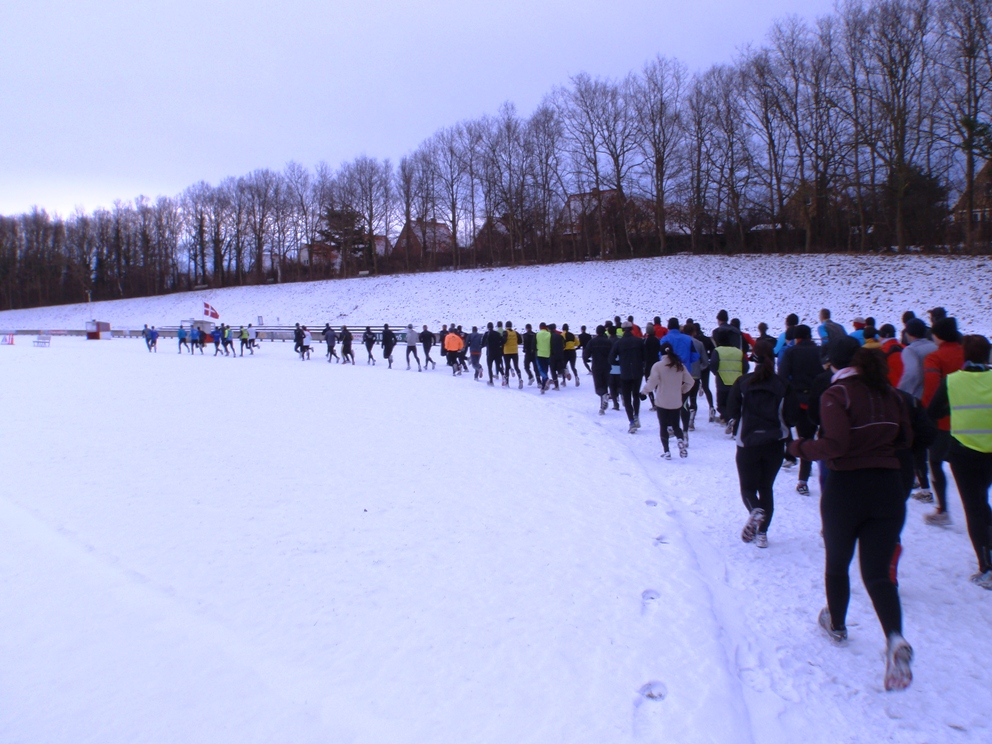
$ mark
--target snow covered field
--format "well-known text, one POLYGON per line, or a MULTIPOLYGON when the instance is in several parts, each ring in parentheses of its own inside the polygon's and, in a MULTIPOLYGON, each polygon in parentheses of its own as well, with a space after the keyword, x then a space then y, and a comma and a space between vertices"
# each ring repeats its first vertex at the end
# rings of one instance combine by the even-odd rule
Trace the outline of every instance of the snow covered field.
POLYGON ((202 316, 203 302, 211 303, 229 325, 255 323, 260 315, 270 326, 300 323, 321 327, 327 322, 352 326, 416 323, 438 328, 441 323, 479 324, 498 319, 531 322, 543 320, 587 325, 618 314, 633 314, 640 323, 657 315, 695 318, 706 329, 712 327, 717 309, 725 308, 753 333, 761 320, 778 329, 788 313, 795 312, 812 325, 821 306, 831 308, 834 319, 849 327, 853 317, 872 316, 900 327, 901 313, 912 308, 919 315, 935 305, 943 305, 958 318, 963 330, 992 334, 992 257, 858 256, 834 255, 788 256, 675 256, 662 258, 396 276, 203 291, 141 299, 0 312, 0 329, 82 329, 88 319, 107 321, 115 328, 140 328, 144 325, 176 325, 183 319, 202 316))
MULTIPOLYGON (((910 503, 900 575, 907 638, 916 648, 915 685, 902 695, 882 692, 882 635, 854 565, 848 647, 833 647, 815 624, 823 600, 817 485, 810 499, 794 494, 794 473, 781 473, 768 551, 744 544, 733 444, 716 428, 701 422, 685 461, 661 462, 656 420, 645 410, 641 433, 628 436, 623 412, 599 417, 590 378, 561 392, 490 388, 439 368, 426 372, 359 366, 297 361, 290 344, 266 343, 253 358, 180 357, 165 340, 154 356, 138 341, 91 342, 57 337, 47 350, 22 339, 0 349, 0 583, 0 742, 150 742, 987 742, 992 739, 992 596, 966 581, 975 564, 956 491, 951 493, 952 528, 924 527, 925 506, 910 503)), ((979 261, 911 259, 936 268, 930 279, 865 307, 843 281, 816 292, 759 263, 775 289, 770 297, 733 296, 696 275, 696 284, 643 274, 634 263, 453 274, 235 290, 104 304, 96 315, 118 326, 176 322, 210 300, 232 324, 277 312, 283 321, 323 322, 337 308, 355 307, 357 322, 536 319, 544 312, 577 324, 617 313, 645 316, 683 307, 704 319, 724 304, 749 324, 826 303, 843 320, 856 311, 895 321, 904 309, 943 304, 972 328, 988 327, 988 273, 979 261), (968 270, 940 279, 941 265, 968 270)), ((75 326, 71 307, 0 314, 0 326, 75 326)), ((876 268, 869 272, 890 283, 902 272, 876 268)))

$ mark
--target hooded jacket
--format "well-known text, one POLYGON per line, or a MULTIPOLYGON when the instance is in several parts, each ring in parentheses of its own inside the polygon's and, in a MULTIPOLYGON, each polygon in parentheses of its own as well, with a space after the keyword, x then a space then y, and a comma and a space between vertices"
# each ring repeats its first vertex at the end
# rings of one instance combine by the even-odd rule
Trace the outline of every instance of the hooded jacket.
POLYGON ((655 396, 655 405, 661 409, 673 410, 681 408, 683 404, 683 396, 693 388, 695 382, 688 368, 683 365, 681 370, 677 369, 668 358, 664 357, 652 366, 650 374, 641 389, 641 394, 646 395, 653 392, 655 396))

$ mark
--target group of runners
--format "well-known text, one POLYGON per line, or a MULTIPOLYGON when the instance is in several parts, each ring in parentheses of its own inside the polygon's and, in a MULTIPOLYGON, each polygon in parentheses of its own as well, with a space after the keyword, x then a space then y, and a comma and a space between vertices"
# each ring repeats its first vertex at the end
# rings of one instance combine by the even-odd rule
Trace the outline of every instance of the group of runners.
MULTIPOLYGON (((850 596, 849 566, 858 547, 862 576, 886 638, 885 689, 898 691, 911 685, 913 650, 903 637, 897 574, 907 499, 938 503, 925 518, 927 525, 950 525, 944 462, 948 462, 958 487, 979 567, 971 581, 992 591, 992 517, 987 497, 992 480, 992 375, 989 340, 979 335, 961 336, 955 320, 941 308, 931 310, 929 325, 909 311, 903 316, 901 333, 891 324, 876 325, 875 318, 855 318, 850 333, 823 308, 814 329, 790 313, 779 337, 770 336, 766 323, 759 324, 757 338, 741 330, 740 322, 721 309, 712 332, 706 335, 695 321, 656 317, 642 329, 631 316, 604 321, 591 335, 584 325, 574 334, 567 324, 526 324, 521 333, 508 321, 465 330, 456 324, 444 325, 439 334, 410 325, 398 335, 386 326, 378 340, 368 326, 363 337, 370 365, 377 342, 391 368, 396 345, 407 345, 407 369, 436 366, 430 352, 438 342, 453 376, 473 371, 473 379, 524 387, 524 375, 543 392, 581 381, 576 363, 579 358, 592 378, 600 415, 623 406, 631 435, 639 431, 642 402, 658 415, 663 459, 672 460, 670 441, 674 438, 680 458, 688 457, 689 432, 694 432, 700 392, 709 405, 709 421, 723 426, 736 445, 735 459, 746 520, 740 534, 743 541, 765 549, 774 512, 773 488, 779 471, 798 467, 797 493, 808 497, 813 462, 818 463, 827 603, 817 619, 827 635, 838 644, 847 641, 846 615, 850 596), (422 367, 417 347, 425 353, 422 367)), ((335 358, 334 343, 342 337, 327 326, 328 360, 335 358)))
MULTIPOLYGON (((221 323, 208 332, 192 324, 188 328, 182 323, 176 332, 178 353, 182 355, 184 348, 191 356, 197 350, 203 355, 205 346, 211 343, 215 346, 214 356, 238 356, 234 343, 235 339, 240 340, 240 356, 244 356, 246 348, 251 356, 257 348, 257 333, 252 324, 242 326, 235 332, 231 326, 221 323)), ((149 353, 157 353, 160 331, 154 326, 150 327, 146 324, 141 332, 149 353)))
MULTIPOLYGON (((822 534, 826 555, 825 586, 827 602, 817 620, 827 635, 838 644, 847 641, 846 615, 850 596, 849 566, 858 547, 862 577, 886 637, 885 689, 900 690, 911 684, 912 649, 903 637, 897 571, 908 498, 937 503, 925 523, 939 527, 951 524, 944 462, 948 463, 960 493, 969 534, 979 563, 973 584, 992 591, 992 515, 987 498, 992 481, 992 373, 989 340, 979 335, 963 335, 943 308, 932 309, 929 324, 907 311, 900 331, 891 323, 877 325, 874 317, 855 318, 850 332, 822 309, 814 328, 790 313, 779 336, 769 336, 767 323, 759 324, 757 338, 743 331, 740 322, 721 309, 709 334, 695 320, 656 317, 642 329, 631 316, 604 321, 590 334, 584 325, 574 334, 568 324, 543 323, 518 330, 511 321, 490 323, 483 329, 446 323, 438 333, 409 324, 397 333, 386 324, 378 334, 367 325, 361 337, 369 365, 376 365, 375 346, 391 369, 396 346, 406 346, 406 370, 437 369, 432 353, 437 346, 453 377, 472 371, 473 379, 491 386, 538 385, 541 394, 581 383, 578 359, 591 376, 600 416, 623 407, 631 435, 639 430, 642 403, 658 416, 663 459, 672 460, 672 438, 680 458, 687 458, 701 393, 708 403, 710 422, 721 426, 736 444, 735 460, 746 519, 740 535, 744 542, 766 549, 774 512, 774 484, 780 471, 798 466, 797 493, 809 497, 813 462, 818 464, 822 534)), ((351 330, 324 325, 327 362, 356 363, 351 330)), ((298 323, 294 332, 295 351, 303 361, 310 358, 314 336, 298 323)), ((234 352, 230 328, 222 326, 215 354, 234 352)), ((203 346, 203 335, 179 339, 179 351, 203 346)), ((237 332, 244 348, 253 349, 251 326, 237 332)), ((149 351, 155 348, 154 328, 149 330, 149 351)))

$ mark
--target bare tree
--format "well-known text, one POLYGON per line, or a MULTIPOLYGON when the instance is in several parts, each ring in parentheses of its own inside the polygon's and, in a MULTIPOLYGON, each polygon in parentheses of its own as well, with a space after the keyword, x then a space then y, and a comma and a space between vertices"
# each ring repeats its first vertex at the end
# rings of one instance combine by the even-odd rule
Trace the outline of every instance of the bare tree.
POLYGON ((966 247, 971 252, 974 248, 974 228, 972 217, 975 207, 974 187, 977 155, 992 156, 989 146, 992 135, 988 121, 992 84, 992 0, 944 0, 939 7, 941 51, 938 57, 941 65, 940 85, 941 103, 951 126, 956 146, 964 153, 964 182, 963 195, 965 203, 964 237, 966 247))
POLYGON ((639 130, 638 142, 643 156, 643 162, 650 186, 649 192, 654 205, 654 217, 660 253, 664 255, 667 251, 666 232, 666 197, 671 186, 672 172, 676 155, 683 142, 683 120, 682 109, 688 73, 684 64, 669 58, 659 56, 646 64, 635 84, 633 100, 636 111, 636 124, 639 130))

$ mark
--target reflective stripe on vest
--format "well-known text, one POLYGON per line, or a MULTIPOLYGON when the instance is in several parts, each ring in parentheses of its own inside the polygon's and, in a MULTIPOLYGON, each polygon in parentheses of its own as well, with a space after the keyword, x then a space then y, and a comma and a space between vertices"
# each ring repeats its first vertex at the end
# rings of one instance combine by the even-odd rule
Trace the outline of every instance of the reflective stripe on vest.
POLYGON ((721 346, 716 349, 719 359, 719 364, 717 369, 717 373, 725 386, 731 386, 743 374, 743 353, 741 349, 735 347, 721 346))
POLYGON ((992 453, 992 371, 977 372, 967 371, 958 371, 947 376, 946 380, 951 412, 951 435, 963 445, 979 452, 992 453))

